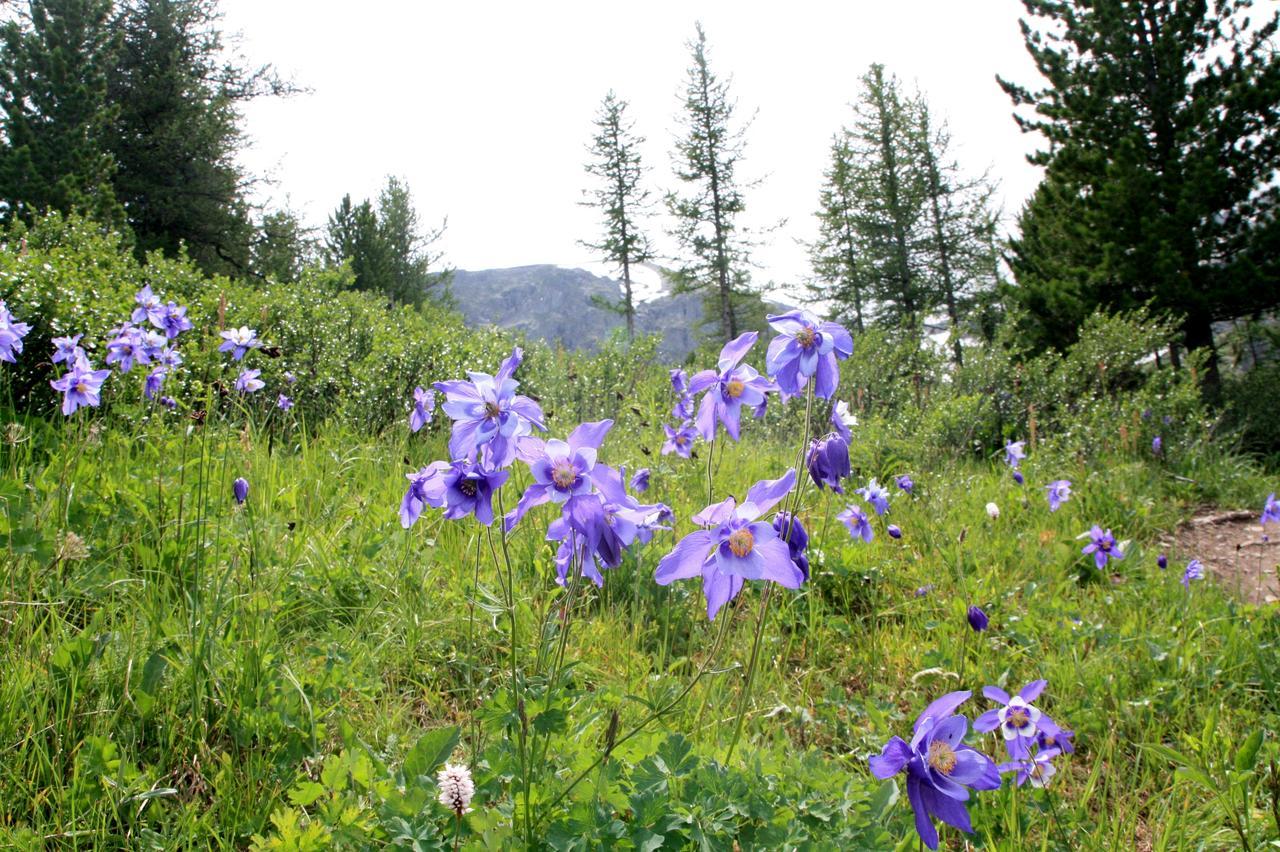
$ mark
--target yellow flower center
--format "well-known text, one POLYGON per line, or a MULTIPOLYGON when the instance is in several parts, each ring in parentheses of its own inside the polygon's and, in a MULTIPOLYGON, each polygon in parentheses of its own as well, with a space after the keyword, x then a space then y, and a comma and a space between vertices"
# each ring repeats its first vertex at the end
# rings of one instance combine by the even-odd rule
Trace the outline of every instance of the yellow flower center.
POLYGON ((733 379, 727 383, 725 392, 728 397, 732 399, 736 399, 742 395, 744 388, 744 384, 741 380, 733 379))
POLYGON ((935 739, 930 745, 927 756, 927 762, 933 768, 945 774, 950 774, 956 765, 957 759, 955 751, 946 743, 935 739))
POLYGON ((1024 727, 1027 723, 1029 717, 1027 711, 1022 708, 1016 708, 1011 710, 1007 717, 1007 723, 1018 728, 1024 727))
POLYGON ((87 393, 88 388, 86 383, 80 380, 75 386, 75 391, 82 394, 87 393))
POLYGON ((797 342, 804 348, 811 348, 815 342, 816 338, 814 330, 806 327, 800 330, 796 335, 797 342))
POLYGON ((752 551, 754 547, 754 537, 751 531, 746 528, 742 528, 733 532, 729 537, 729 544, 731 552, 737 557, 741 558, 749 555, 752 551))
POLYGON ((552 481, 557 488, 564 490, 572 487, 577 478, 577 473, 572 464, 568 460, 558 462, 554 465, 552 473, 552 481))
POLYGON ((485 402, 485 413, 487 418, 497 418, 501 412, 496 402, 485 402))

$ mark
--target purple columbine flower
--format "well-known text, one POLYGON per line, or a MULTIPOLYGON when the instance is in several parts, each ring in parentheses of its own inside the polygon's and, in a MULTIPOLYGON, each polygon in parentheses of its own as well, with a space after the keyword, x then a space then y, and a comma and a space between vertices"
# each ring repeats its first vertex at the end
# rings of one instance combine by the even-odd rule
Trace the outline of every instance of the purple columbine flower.
POLYGON ((909 495, 913 493, 914 483, 909 474, 898 475, 895 482, 898 488, 909 495))
POLYGON ((1049 506, 1051 512, 1055 512, 1061 507, 1062 503, 1066 502, 1070 499, 1071 493, 1071 482, 1068 480, 1055 480, 1045 487, 1049 506))
POLYGON ((105 360, 108 365, 117 365, 123 374, 130 372, 135 363, 146 364, 150 362, 151 358, 141 330, 127 322, 111 332, 116 335, 107 345, 108 353, 105 360))
POLYGON ((277 400, 277 407, 283 411, 289 411, 294 406, 294 402, 291 398, 284 394, 279 394, 277 400))
POLYGON ((291 385, 296 383, 297 379, 294 373, 287 371, 283 374, 284 381, 291 385))
POLYGON ((1031 746, 1035 743, 1043 713, 1031 703, 1041 694, 1047 685, 1047 680, 1040 679, 1027 684, 1014 696, 995 686, 984 687, 982 695, 1002 706, 983 713, 973 723, 974 730, 983 733, 999 729, 1010 757, 1014 760, 1021 760, 1029 755, 1031 746))
POLYGON ((967 610, 967 620, 972 630, 976 632, 982 632, 989 628, 989 619, 986 613, 979 607, 975 605, 970 605, 967 610))
POLYGON ((163 331, 167 339, 171 340, 176 338, 184 331, 190 330, 193 326, 186 315, 187 307, 178 305, 170 300, 157 314, 149 314, 149 320, 154 326, 163 331))
POLYGON ((809 538, 799 518, 793 516, 791 512, 781 511, 775 515, 773 525, 779 536, 787 543, 791 559, 803 574, 806 582, 810 576, 809 564, 806 553, 809 538))
POLYGON ((265 387, 265 383, 259 379, 261 370, 255 369, 246 369, 241 372, 237 378, 234 385, 235 389, 242 393, 252 393, 265 387))
POLYGON ((851 430, 858 425, 857 417, 851 412, 847 402, 840 400, 835 403, 832 409, 831 421, 836 432, 847 444, 852 445, 852 437, 851 430))
POLYGON ((442 475, 445 488, 445 519, 456 520, 473 514, 479 522, 487 526, 494 521, 492 502, 493 492, 505 483, 509 476, 509 470, 488 470, 481 463, 459 461, 454 463, 442 475))
POLYGON ((1116 540, 1109 529, 1104 532, 1096 523, 1087 533, 1091 542, 1082 549, 1082 553, 1086 555, 1093 554, 1096 566, 1100 570, 1104 569, 1109 558, 1118 561, 1124 559, 1124 553, 1120 550, 1116 540))
POLYGON ((649 489, 650 471, 648 468, 640 468, 632 477, 630 481, 630 488, 637 493, 643 493, 649 489))
POLYGON ((79 341, 83 338, 82 333, 77 335, 53 338, 52 342, 55 348, 55 352, 51 359, 53 363, 65 362, 69 365, 74 363, 77 359, 87 357, 84 349, 79 346, 79 341))
POLYGON ((612 427, 613 421, 608 419, 579 425, 569 436, 567 441, 553 439, 545 442, 533 436, 525 436, 520 439, 517 450, 518 457, 528 465, 534 481, 524 492, 517 505, 504 519, 505 529, 509 531, 532 508, 550 501, 560 505, 568 503, 572 498, 589 494, 593 489, 593 474, 600 445, 612 427))
POLYGON ((411 474, 405 474, 410 484, 402 500, 399 515, 402 527, 408 529, 414 525, 426 507, 443 508, 445 504, 445 494, 447 487, 442 474, 451 469, 449 462, 437 461, 411 474))
POLYGON ((858 506, 851 504, 836 517, 847 527, 854 540, 860 539, 865 542, 870 543, 875 537, 867 514, 858 506))
POLYGON ((0 299, 0 361, 11 363, 16 363, 15 353, 21 353, 23 349, 23 338, 30 332, 31 326, 27 323, 18 321, 9 311, 4 301, 0 299))
POLYGON ((683 369, 678 368, 670 370, 670 379, 671 385, 675 393, 680 396, 685 396, 689 385, 689 380, 687 372, 683 369))
POLYGON ((1046 716, 1042 716, 1038 725, 1039 731, 1036 744, 1039 750, 1056 749, 1063 754, 1071 754, 1075 752, 1073 743, 1074 731, 1063 729, 1046 716))
POLYGON ((672 417, 681 421, 691 420, 695 417, 694 410, 694 402, 692 397, 687 395, 682 395, 672 408, 671 413, 672 417))
POLYGON ((1023 758, 1002 764, 998 767, 1001 773, 1016 772, 1015 784, 1020 787, 1029 780, 1032 786, 1038 788, 1045 787, 1056 771, 1051 761, 1061 753, 1057 748, 1041 749, 1033 756, 1029 755, 1023 758))
POLYGON ((662 456, 674 453, 684 458, 690 458, 694 442, 698 433, 691 423, 685 421, 678 429, 672 428, 669 424, 664 424, 666 439, 661 450, 662 456))
POLYGON ((789 548, 771 524, 758 520, 795 486, 795 470, 788 470, 784 476, 776 480, 758 482, 748 490, 746 501, 739 505, 733 497, 706 507, 691 519, 696 523, 708 528, 689 533, 660 561, 654 578, 659 585, 667 585, 676 580, 702 576, 708 616, 713 621, 720 608, 738 594, 745 580, 767 580, 795 590, 804 582, 804 575, 792 560, 789 548))
POLYGON ((948 694, 930 704, 915 722, 910 743, 896 736, 892 737, 879 755, 870 759, 870 769, 876 778, 886 780, 905 770, 908 799, 914 812, 917 835, 931 849, 937 849, 939 840, 933 819, 938 818, 947 824, 971 834, 972 827, 965 803, 970 798, 969 790, 994 790, 1000 786, 1000 773, 992 760, 963 742, 968 729, 967 718, 953 713, 972 693, 964 691, 948 694))
POLYGON ((1016 484, 1020 486, 1025 483, 1025 479, 1023 475, 1020 470, 1014 470, 1012 473, 1012 477, 1016 484))
MULTIPOLYGON (((583 542, 583 554, 592 558, 580 558, 581 572, 598 586, 604 585, 600 569, 612 568, 621 564, 623 553, 637 541, 644 543, 651 539, 653 530, 662 528, 662 519, 670 515, 670 510, 661 504, 642 505, 626 492, 621 471, 598 462, 593 468, 591 478, 597 491, 573 497, 566 504, 561 517, 548 527, 547 540, 562 541, 560 556, 573 556, 573 550, 564 548, 563 543, 566 538, 573 538, 583 542)), ((557 561, 558 582, 563 584, 568 566, 557 561)))
POLYGON ((1013 469, 1018 469, 1020 462, 1026 458, 1024 450, 1025 441, 1008 441, 1005 447, 1005 461, 1013 469))
POLYGON ((61 410, 64 415, 69 416, 81 406, 96 407, 100 405, 100 395, 102 383, 112 374, 110 370, 93 370, 87 359, 79 358, 74 361, 69 372, 59 379, 50 382, 51 386, 64 394, 61 410))
POLYGON ((247 498, 249 489, 249 484, 245 478, 238 478, 233 481, 233 497, 238 504, 244 504, 247 498))
POLYGON ((843 494, 842 480, 850 475, 851 469, 847 443, 837 434, 833 433, 812 442, 807 459, 807 469, 813 481, 819 488, 828 487, 835 493, 843 494))
POLYGON ((710 443, 715 439, 717 422, 722 423, 730 437, 737 442, 739 435, 741 409, 744 405, 753 410, 757 417, 764 414, 767 393, 775 391, 776 387, 753 368, 739 363, 759 336, 756 332, 745 332, 722 348, 716 370, 703 370, 690 379, 689 394, 694 395, 705 392, 697 411, 696 426, 702 437, 710 443))
POLYGON ((1192 559, 1188 564, 1181 580, 1182 585, 1189 589, 1191 581, 1196 580, 1200 580, 1204 578, 1204 568, 1202 563, 1197 559, 1192 559))
POLYGON ((893 539, 901 539, 903 534, 901 528, 894 524, 890 524, 886 527, 886 531, 893 539))
POLYGON ((1159 436, 1155 436, 1152 441, 1152 452, 1156 455, 1160 455, 1162 451, 1162 438, 1159 436))
POLYGON ((220 335, 224 340, 217 350, 220 352, 231 352, 234 361, 240 361, 249 350, 261 347, 262 343, 258 338, 255 331, 245 326, 239 328, 221 331, 220 335))
POLYGON ((147 400, 152 400, 162 390, 164 381, 167 374, 167 369, 162 366, 153 369, 147 376, 144 382, 144 395, 147 400))
POLYGON ((925 597, 929 594, 936 588, 936 584, 926 584, 926 585, 919 587, 915 590, 914 596, 917 598, 925 597))
POLYGON ((412 434, 418 432, 426 425, 431 422, 435 405, 434 393, 430 390, 425 390, 420 386, 414 388, 413 395, 414 404, 408 420, 412 434))
POLYGON ((767 319, 770 325, 778 334, 769 344, 766 361, 768 373, 775 381, 785 397, 801 393, 811 376, 815 380, 814 393, 818 398, 829 399, 834 395, 839 381, 838 361, 848 358, 853 353, 853 342, 850 333, 837 323, 820 321, 808 310, 797 310, 778 315, 769 315, 767 319))
POLYGON ((145 285, 134 295, 137 306, 132 313, 131 318, 132 323, 138 324, 149 321, 154 316, 158 316, 162 308, 160 298, 152 292, 150 285, 145 285))
POLYGON ((517 440, 531 434, 533 427, 545 431, 542 409, 532 399, 516 393, 519 383, 512 377, 522 360, 522 352, 517 346, 493 376, 477 372, 469 372, 470 381, 454 380, 434 383, 434 388, 447 397, 442 409, 454 421, 449 446, 450 455, 456 459, 472 458, 482 447, 487 454, 486 461, 491 468, 500 469, 510 464, 516 456, 517 440))
POLYGON ((1168 559, 1166 554, 1162 553, 1158 555, 1156 560, 1158 568, 1162 570, 1167 569, 1168 563, 1168 559))
POLYGON ((1275 491, 1266 498, 1261 517, 1261 524, 1265 527, 1269 523, 1280 523, 1280 501, 1277 501, 1275 491))
POLYGON ((877 479, 872 478, 864 488, 858 489, 854 492, 869 502, 873 507, 878 516, 884 516, 889 510, 889 491, 878 484, 877 479))

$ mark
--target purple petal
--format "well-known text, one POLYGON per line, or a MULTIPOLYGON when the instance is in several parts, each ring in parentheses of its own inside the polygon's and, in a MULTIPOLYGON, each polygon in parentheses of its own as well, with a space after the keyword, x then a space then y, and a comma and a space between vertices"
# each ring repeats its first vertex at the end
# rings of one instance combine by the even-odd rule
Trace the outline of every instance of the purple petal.
POLYGON ((987 686, 983 688, 982 693, 988 699, 1007 705, 1010 700, 1009 694, 1003 690, 995 686, 987 686))
POLYGON ((967 690, 949 693, 939 698, 926 707, 917 719, 913 727, 913 731, 918 731, 924 721, 931 719, 937 721, 937 720, 954 715, 954 710, 971 697, 972 692, 967 690))
POLYGON ((1019 695, 1023 700, 1029 703, 1034 701, 1043 691, 1047 685, 1047 680, 1043 679, 1039 679, 1031 682, 1026 685, 1020 690, 1019 695))
POLYGON ((690 379, 687 391, 687 395, 691 397, 703 392, 710 388, 717 383, 719 377, 716 371, 708 369, 698 372, 690 379))
POLYGON ((674 549, 660 560, 655 573, 655 581, 660 585, 667 585, 676 580, 690 578, 703 574, 703 565, 707 560, 713 542, 712 531, 700 530, 691 533, 678 542, 674 549))
POLYGON ((972 827, 966 807, 962 802, 932 790, 925 785, 922 789, 923 797, 927 808, 945 823, 967 833, 972 833, 972 827))
POLYGON ((872 775, 881 780, 885 780, 899 773, 906 765, 912 757, 912 752, 908 744, 898 736, 893 736, 885 745, 880 755, 871 757, 869 762, 872 775))
POLYGON ((917 834, 927 847, 934 850, 938 848, 938 835, 936 829, 933 825, 922 793, 923 783, 917 776, 909 774, 907 780, 907 788, 908 798, 914 813, 917 834))
POLYGON ((758 333, 754 331, 747 331, 728 343, 722 348, 717 365, 720 373, 722 373, 738 364, 758 338, 758 333))
POLYGON ((983 733, 993 731, 999 724, 998 709, 993 709, 985 712, 976 718, 973 723, 974 730, 983 733))
POLYGON ((791 491, 795 484, 796 476, 794 469, 789 469, 784 476, 774 480, 765 480, 758 482, 750 488, 747 494, 746 502, 753 503, 758 511, 757 517, 766 513, 791 491))
POLYGON ((568 438, 568 444, 575 451, 584 447, 599 448, 607 434, 615 423, 612 419, 583 423, 574 429, 568 438))

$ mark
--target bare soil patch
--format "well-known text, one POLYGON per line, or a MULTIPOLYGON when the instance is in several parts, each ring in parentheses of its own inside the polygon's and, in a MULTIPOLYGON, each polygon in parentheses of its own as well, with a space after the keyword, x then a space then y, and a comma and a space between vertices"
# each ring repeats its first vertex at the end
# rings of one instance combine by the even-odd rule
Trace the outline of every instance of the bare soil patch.
POLYGON ((1225 591, 1253 604, 1270 604, 1280 601, 1280 530, 1273 525, 1268 531, 1271 535, 1269 541, 1265 540, 1258 513, 1249 511, 1224 511, 1207 507, 1189 521, 1179 526, 1162 544, 1168 551, 1171 571, 1180 570, 1192 558, 1200 559, 1207 571, 1225 591))

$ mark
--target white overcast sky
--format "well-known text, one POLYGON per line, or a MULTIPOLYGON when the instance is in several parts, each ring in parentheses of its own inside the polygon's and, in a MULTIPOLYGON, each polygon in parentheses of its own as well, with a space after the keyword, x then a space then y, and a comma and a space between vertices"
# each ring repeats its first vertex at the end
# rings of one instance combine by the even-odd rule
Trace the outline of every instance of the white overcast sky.
MULTIPOLYGON (((250 171, 275 180, 263 200, 286 203, 319 227, 345 192, 358 199, 374 195, 390 173, 407 179, 423 222, 449 221, 440 246, 452 267, 474 269, 544 263, 584 267, 596 259, 576 241, 597 235, 598 213, 578 204, 590 180, 583 170, 598 104, 610 88, 629 102, 655 195, 674 186, 669 158, 696 20, 707 30, 713 72, 730 77, 740 120, 756 112, 739 175, 765 178, 747 197, 747 224, 788 220, 756 254, 755 283, 794 284, 808 273, 807 254, 799 242, 813 238, 817 195, 832 133, 849 121, 860 78, 871 62, 882 62, 909 86, 918 86, 950 124, 960 160, 970 171, 992 170, 1009 221, 1037 184, 1039 171, 1024 160, 1038 140, 1019 133, 995 74, 1032 84, 1038 81, 1019 34, 1019 0, 846 0, 842 2, 663 2, 635 3, 423 2, 299 0, 224 0, 225 30, 241 35, 240 52, 252 63, 268 62, 311 93, 250 105, 245 118, 252 145, 242 156, 250 171)), ((658 220, 651 227, 663 255, 676 251, 658 220)))

